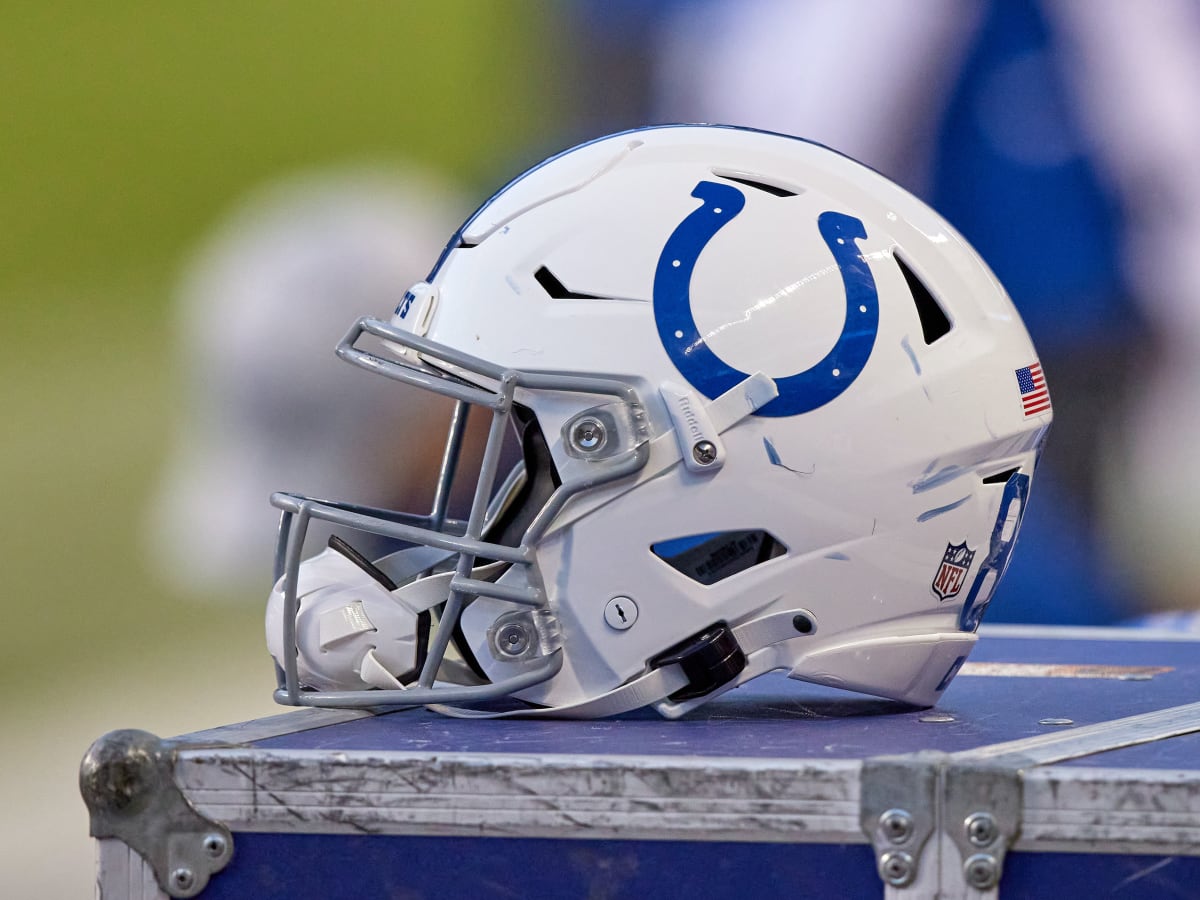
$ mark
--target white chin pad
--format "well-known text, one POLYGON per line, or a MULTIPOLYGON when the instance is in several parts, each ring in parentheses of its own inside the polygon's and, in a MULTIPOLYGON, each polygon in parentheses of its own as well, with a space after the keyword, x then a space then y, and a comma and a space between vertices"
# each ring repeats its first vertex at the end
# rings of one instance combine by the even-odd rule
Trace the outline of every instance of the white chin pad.
MULTIPOLYGON (((389 591, 346 557, 329 548, 300 565, 298 581, 299 612, 296 623, 296 642, 298 650, 298 675, 303 685, 323 690, 343 690, 394 685, 386 679, 410 672, 417 662, 419 608, 414 608, 389 591)), ((273 588, 267 607, 267 644, 273 657, 282 665, 283 580, 273 588)))
MULTIPOLYGON (((442 572, 416 579, 391 592, 344 555, 331 548, 301 563, 298 578, 299 612, 296 623, 299 679, 304 686, 321 690, 400 689, 415 676, 420 643, 429 639, 429 625, 422 639, 422 616, 446 601, 454 571, 442 572)), ((282 666, 283 580, 273 588, 267 607, 267 635, 269 651, 282 666)), ((477 680, 448 647, 447 658, 438 674, 457 682, 473 683, 477 680)), ((489 581, 499 576, 509 563, 495 562, 473 569, 469 577, 489 581)))

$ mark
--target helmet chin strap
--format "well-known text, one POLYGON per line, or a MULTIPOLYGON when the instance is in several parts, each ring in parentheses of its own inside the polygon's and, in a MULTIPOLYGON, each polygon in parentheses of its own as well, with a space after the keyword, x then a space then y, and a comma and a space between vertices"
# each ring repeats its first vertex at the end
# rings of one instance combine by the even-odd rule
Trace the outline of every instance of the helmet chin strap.
MULTIPOLYGON (((597 697, 570 705, 498 711, 468 709, 435 704, 427 708, 451 717, 479 719, 528 717, 582 719, 612 716, 650 705, 666 718, 676 718, 700 704, 748 679, 741 676, 705 695, 682 703, 672 703, 666 698, 688 686, 689 679, 680 665, 674 664, 652 669, 597 697)), ((766 657, 759 652, 785 640, 801 637, 794 627, 795 609, 758 618, 733 629, 733 635, 750 661, 762 663, 766 657)), ((772 662, 765 668, 755 667, 754 675, 785 666, 772 662)))
MULTIPOLYGON (((666 698, 688 686, 689 680, 680 665, 672 664, 650 670, 595 698, 571 705, 498 711, 467 709, 436 704, 428 706, 432 710, 455 718, 597 718, 615 715, 651 705, 666 719, 678 718, 698 706, 760 675, 777 670, 791 670, 793 677, 809 681, 805 675, 796 673, 793 654, 784 651, 784 643, 809 639, 811 632, 797 630, 795 621, 799 615, 810 621, 803 611, 793 609, 765 615, 733 628, 732 633, 746 658, 745 667, 738 675, 704 695, 678 702, 666 698)), ((860 640, 849 639, 844 647, 827 648, 819 654, 822 659, 830 653, 852 652, 865 647, 882 654, 890 647, 915 644, 936 649, 922 673, 896 671, 901 680, 917 678, 910 691, 894 696, 898 701, 918 706, 933 705, 945 684, 936 684, 946 666, 966 651, 965 646, 974 642, 974 635, 935 630, 906 635, 860 640)), ((846 689, 863 690, 846 682, 846 689)))
POLYGON ((679 666, 670 666, 650 671, 600 696, 574 704, 556 707, 532 707, 525 709, 493 711, 455 707, 432 703, 426 708, 450 717, 465 719, 530 718, 559 718, 580 719, 601 718, 631 711, 653 703, 687 685, 688 679, 679 666))

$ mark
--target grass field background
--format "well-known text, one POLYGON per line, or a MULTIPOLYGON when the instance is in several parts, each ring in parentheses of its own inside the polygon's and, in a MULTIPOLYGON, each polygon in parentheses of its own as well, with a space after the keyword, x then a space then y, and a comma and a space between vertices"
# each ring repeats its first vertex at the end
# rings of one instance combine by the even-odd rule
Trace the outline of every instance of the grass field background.
POLYGON ((545 2, 432 1, 333 5, 285 3, 4 5, 0 17, 0 205, 0 409, 4 412, 0 453, 0 599, 0 677, 5 685, 4 722, 0 729, 0 884, 6 897, 77 897, 92 892, 86 816, 74 783, 77 764, 91 739, 115 727, 141 727, 163 735, 270 712, 271 674, 261 635, 262 598, 216 598, 208 605, 188 604, 148 578, 139 541, 144 507, 163 459, 175 396, 170 298, 186 254, 249 189, 285 173, 329 165, 412 161, 437 169, 481 195, 555 143, 564 94, 553 56, 556 10, 545 2))

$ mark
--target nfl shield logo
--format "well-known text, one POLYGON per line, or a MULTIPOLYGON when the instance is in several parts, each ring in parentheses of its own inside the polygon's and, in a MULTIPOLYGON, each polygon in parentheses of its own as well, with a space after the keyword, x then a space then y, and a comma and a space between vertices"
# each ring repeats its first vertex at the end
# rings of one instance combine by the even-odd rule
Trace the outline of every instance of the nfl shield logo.
POLYGON ((942 602, 951 599, 961 591, 976 553, 963 542, 959 544, 948 544, 940 567, 931 585, 933 591, 942 602))

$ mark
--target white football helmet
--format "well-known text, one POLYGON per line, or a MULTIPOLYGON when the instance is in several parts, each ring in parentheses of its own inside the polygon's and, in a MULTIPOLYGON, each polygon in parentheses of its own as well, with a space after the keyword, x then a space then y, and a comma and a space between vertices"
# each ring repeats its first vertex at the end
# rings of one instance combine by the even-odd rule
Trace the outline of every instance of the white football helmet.
POLYGON ((337 349, 358 367, 458 400, 432 513, 416 515, 277 493, 271 500, 283 513, 268 620, 268 645, 280 668, 279 702, 315 706, 435 705, 456 714, 505 715, 477 703, 515 697, 521 715, 603 716, 647 705, 672 718, 766 671, 924 706, 933 704, 962 664, 1013 547, 1052 410, 1029 335, 1002 286, 961 236, 925 204, 875 172, 825 147, 782 135, 721 126, 663 126, 609 136, 563 152, 520 176, 483 205, 456 233, 429 277, 404 295, 390 323, 360 319, 337 349), (448 518, 446 506, 469 406, 492 416, 467 520, 448 518), (344 530, 322 554, 302 562, 305 530, 311 519, 328 520, 344 530), (403 548, 371 561, 355 550, 355 530, 406 542, 403 548), (521 460, 501 478, 502 441, 510 431, 520 438, 521 460))

